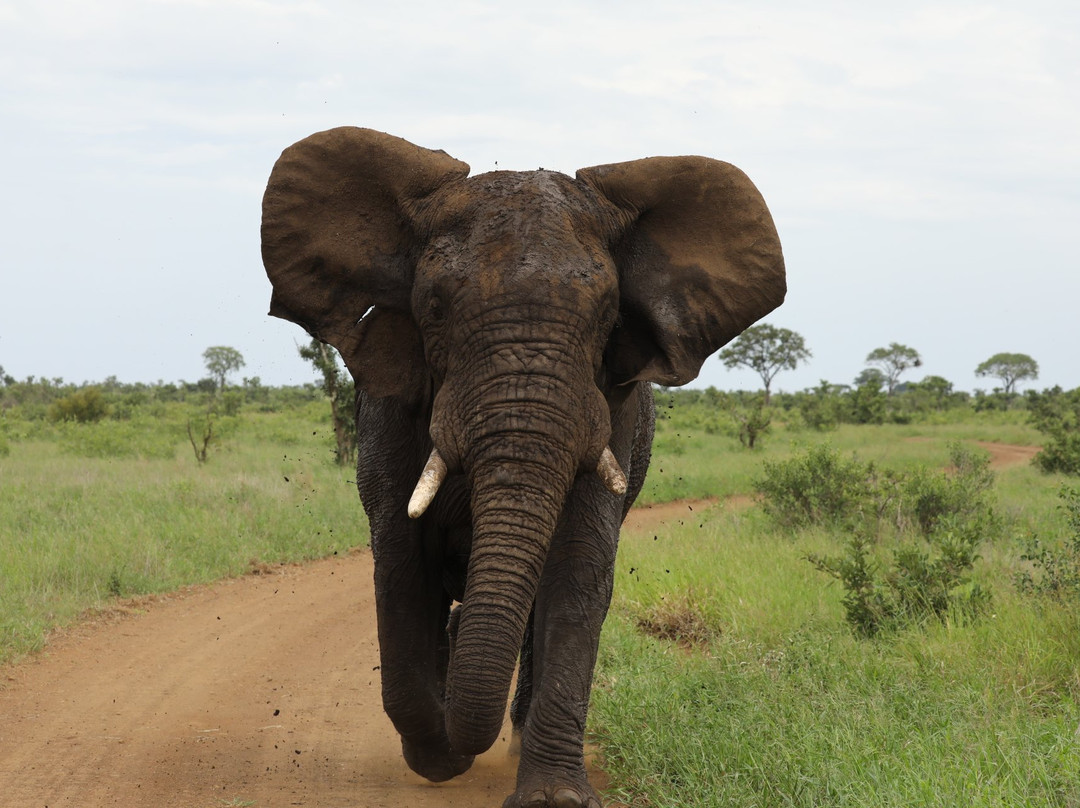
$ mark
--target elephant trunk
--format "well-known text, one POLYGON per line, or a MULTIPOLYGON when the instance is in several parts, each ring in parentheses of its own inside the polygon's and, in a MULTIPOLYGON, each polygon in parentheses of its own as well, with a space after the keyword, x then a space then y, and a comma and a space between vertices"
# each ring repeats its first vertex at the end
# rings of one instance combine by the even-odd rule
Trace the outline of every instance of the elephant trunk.
POLYGON ((447 731, 453 748, 460 754, 479 754, 491 746, 500 733, 517 657, 555 528, 584 452, 580 411, 535 415, 535 408, 521 407, 518 401, 495 408, 485 408, 473 422, 482 425, 479 435, 475 433, 462 460, 472 484, 473 539, 464 597, 452 638, 453 647, 447 682, 447 731), (522 424, 522 411, 534 411, 522 424))

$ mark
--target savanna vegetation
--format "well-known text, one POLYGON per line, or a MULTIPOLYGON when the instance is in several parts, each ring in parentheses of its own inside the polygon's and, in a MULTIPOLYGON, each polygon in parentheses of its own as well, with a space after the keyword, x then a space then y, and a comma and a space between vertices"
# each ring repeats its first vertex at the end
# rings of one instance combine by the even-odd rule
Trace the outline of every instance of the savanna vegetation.
MULTIPOLYGON (((657 390, 658 424, 653 463, 641 505, 689 499, 677 520, 624 531, 590 714, 591 730, 612 780, 612 797, 632 806, 1080 806, 1080 445, 1076 443, 1079 391, 960 393, 938 377, 889 385, 871 374, 860 384, 762 396, 712 390, 657 390), (1042 446, 1035 462, 992 468, 982 442, 1042 446)), ((196 383, 70 385, 58 380, 0 378, 0 661, 42 648, 50 629, 123 599, 244 573, 265 564, 344 553, 368 539, 350 465, 338 461, 354 445, 336 415, 344 399, 324 357, 308 348, 318 384, 272 389, 251 378, 229 385, 228 374, 242 367, 224 355, 225 373, 196 383)))

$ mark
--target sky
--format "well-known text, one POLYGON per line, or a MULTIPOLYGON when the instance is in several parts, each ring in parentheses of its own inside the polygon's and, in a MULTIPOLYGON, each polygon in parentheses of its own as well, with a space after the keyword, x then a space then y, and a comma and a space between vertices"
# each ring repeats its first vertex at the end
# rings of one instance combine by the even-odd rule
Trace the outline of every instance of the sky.
MULTIPOLYGON (((581 167, 659 155, 697 154, 732 162, 749 174, 769 204, 783 244, 788 273, 788 300, 764 321, 800 333, 814 356, 798 369, 779 373, 772 388, 795 392, 825 381, 848 385, 866 366, 867 353, 896 341, 919 351, 924 363, 901 380, 943 375, 960 390, 991 389, 999 382, 974 376, 977 365, 997 352, 1029 353, 1041 366, 1036 388, 1080 385, 1080 5, 1074 1, 857 3, 546 0, 542 2, 339 2, 316 0, 0 0, 0 364, 8 374, 85 381, 194 381, 207 375, 201 354, 208 346, 234 346, 247 360, 239 374, 276 386, 317 380, 297 350, 308 339, 298 326, 266 316, 270 293, 259 253, 260 204, 267 177, 282 149, 313 132, 346 124, 382 130, 470 163, 472 171, 556 169, 571 175, 581 167)), ((728 370, 714 355, 691 386, 758 390, 761 380, 749 370, 728 370)))

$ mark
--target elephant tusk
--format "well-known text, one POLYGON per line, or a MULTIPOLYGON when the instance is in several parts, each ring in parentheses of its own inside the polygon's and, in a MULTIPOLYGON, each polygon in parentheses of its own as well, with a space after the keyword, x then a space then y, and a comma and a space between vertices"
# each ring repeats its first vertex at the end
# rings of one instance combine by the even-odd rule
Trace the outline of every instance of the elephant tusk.
POLYGON ((429 507, 447 474, 447 467, 436 447, 432 452, 422 472, 408 504, 408 517, 415 519, 420 517, 429 507))
POLYGON ((618 496, 626 495, 627 487, 627 479, 609 447, 605 447, 597 467, 597 472, 605 486, 610 492, 618 496))

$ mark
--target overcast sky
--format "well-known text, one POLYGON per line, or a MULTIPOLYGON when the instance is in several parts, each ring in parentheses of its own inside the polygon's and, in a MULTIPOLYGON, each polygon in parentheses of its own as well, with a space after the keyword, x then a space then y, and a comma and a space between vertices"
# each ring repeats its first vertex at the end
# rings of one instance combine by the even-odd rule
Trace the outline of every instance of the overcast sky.
MULTIPOLYGON (((766 321, 802 333, 814 357, 802 369, 778 375, 775 386, 788 391, 854 380, 870 351, 895 341, 919 350, 925 364, 903 378, 941 375, 966 391, 996 384, 974 376, 974 367, 997 351, 1028 353, 1041 364, 1038 386, 1080 387, 1080 5, 1075 0, 986 3, 949 2, 600 2, 331 2, 317 0, 0 0, 0 233, 0 365, 20 380, 31 374, 74 381, 193 381, 206 375, 201 355, 207 346, 232 345, 247 358, 242 374, 273 385, 315 380, 295 348, 307 338, 296 325, 266 317, 270 289, 259 258, 260 200, 267 176, 281 149, 315 131, 346 124, 382 130, 465 160, 476 174, 493 169, 576 168, 655 155, 700 154, 732 162, 750 174, 769 204, 783 241, 789 277, 788 301, 766 321)), ((729 371, 713 356, 693 386, 757 389, 761 382, 752 373, 729 371)))

